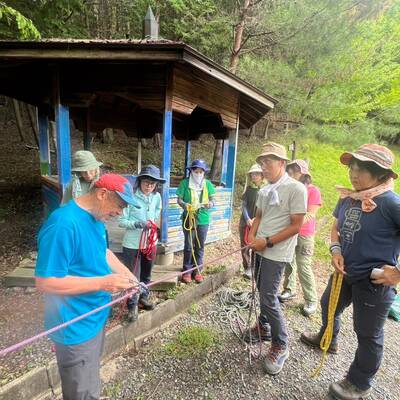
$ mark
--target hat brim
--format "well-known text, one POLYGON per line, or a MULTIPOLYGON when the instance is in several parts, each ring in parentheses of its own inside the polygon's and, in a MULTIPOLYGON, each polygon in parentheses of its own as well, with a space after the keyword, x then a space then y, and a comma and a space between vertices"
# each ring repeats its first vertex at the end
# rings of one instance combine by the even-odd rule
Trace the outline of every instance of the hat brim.
POLYGON ((308 171, 306 172, 302 171, 302 169, 301 165, 299 165, 296 161, 292 161, 288 163, 286 167, 289 168, 287 167, 293 166, 297 166, 300 170, 301 174, 304 175, 310 176, 311 179, 312 177, 312 176, 310 172, 308 171))
POLYGON ((199 168, 203 170, 206 173, 210 172, 210 171, 209 167, 208 169, 201 168, 203 167, 195 166, 190 166, 185 168, 188 170, 195 169, 199 168))
POLYGON ((391 175, 393 179, 397 179, 398 178, 398 174, 393 171, 392 169, 388 168, 375 160, 374 160, 370 158, 356 153, 350 152, 344 152, 340 157, 340 162, 344 165, 348 166, 350 163, 352 158, 354 158, 360 161, 366 161, 375 163, 377 165, 383 169, 388 171, 391 172, 391 175))
POLYGON ((99 167, 104 164, 101 162, 97 162, 87 167, 73 167, 71 168, 71 172, 83 172, 93 170, 99 168, 99 167))
POLYGON ((274 152, 267 152, 263 153, 258 156, 257 155, 256 162, 259 163, 260 163, 260 159, 269 155, 272 155, 282 160, 286 161, 290 161, 290 159, 279 154, 274 152))
POLYGON ((150 174, 145 174, 141 175, 138 175, 137 178, 147 177, 152 179, 160 183, 164 184, 166 181, 166 179, 161 178, 154 176, 150 174))
POLYGON ((119 197, 129 205, 131 205, 137 208, 141 208, 139 204, 135 199, 133 196, 130 196, 126 195, 123 193, 117 191, 114 193, 118 194, 119 197))

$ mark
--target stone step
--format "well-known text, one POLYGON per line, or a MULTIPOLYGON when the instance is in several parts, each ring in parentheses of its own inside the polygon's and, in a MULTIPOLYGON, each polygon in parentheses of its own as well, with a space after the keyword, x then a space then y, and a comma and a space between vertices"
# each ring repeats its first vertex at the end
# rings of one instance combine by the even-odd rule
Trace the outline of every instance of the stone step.
POLYGON ((19 267, 4 277, 4 283, 6 287, 16 286, 27 287, 31 287, 35 286, 34 272, 34 268, 23 268, 19 267))

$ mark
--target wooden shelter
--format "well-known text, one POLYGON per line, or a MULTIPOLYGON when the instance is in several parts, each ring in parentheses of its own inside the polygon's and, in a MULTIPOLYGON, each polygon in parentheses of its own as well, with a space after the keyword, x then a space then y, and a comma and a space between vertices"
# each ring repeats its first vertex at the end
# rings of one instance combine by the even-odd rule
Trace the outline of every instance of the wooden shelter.
MULTIPOLYGON (((42 177, 44 200, 50 210, 59 205, 61 194, 71 177, 70 118, 84 134, 84 148, 89 149, 90 132, 100 132, 105 128, 120 128, 129 136, 149 138, 158 133, 162 134, 161 174, 168 181, 162 188, 163 211, 162 216, 161 243, 166 254, 183 248, 183 237, 180 220, 180 210, 176 203, 176 190, 170 176, 172 138, 186 141, 186 167, 190 162, 190 143, 204 133, 212 133, 215 138, 224 140, 221 182, 217 189, 217 203, 213 211, 213 220, 208 237, 208 242, 228 236, 230 230, 238 132, 240 128, 249 128, 275 106, 276 100, 247 83, 184 43, 161 40, 61 40, 53 39, 37 41, 0 41, 0 93, 36 106, 38 111, 41 173, 42 177), (49 120, 55 121, 57 138, 57 171, 51 171, 49 139, 49 120)), ((111 248, 120 240, 111 238, 111 248)))

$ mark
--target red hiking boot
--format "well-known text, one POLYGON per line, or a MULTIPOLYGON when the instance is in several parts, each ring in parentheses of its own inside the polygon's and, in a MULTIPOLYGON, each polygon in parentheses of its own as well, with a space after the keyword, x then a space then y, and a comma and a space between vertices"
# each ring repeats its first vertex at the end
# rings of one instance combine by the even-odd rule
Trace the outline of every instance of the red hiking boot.
POLYGON ((198 273, 196 273, 194 277, 195 282, 198 283, 202 283, 204 280, 204 278, 202 274, 198 273))

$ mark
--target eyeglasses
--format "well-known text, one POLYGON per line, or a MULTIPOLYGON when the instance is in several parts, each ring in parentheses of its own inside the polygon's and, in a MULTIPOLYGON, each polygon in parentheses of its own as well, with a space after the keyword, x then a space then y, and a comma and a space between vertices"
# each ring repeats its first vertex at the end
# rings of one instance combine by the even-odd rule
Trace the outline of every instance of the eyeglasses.
POLYGON ((157 182, 157 181, 146 180, 142 180, 141 183, 147 186, 156 186, 157 182))

